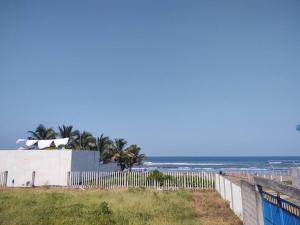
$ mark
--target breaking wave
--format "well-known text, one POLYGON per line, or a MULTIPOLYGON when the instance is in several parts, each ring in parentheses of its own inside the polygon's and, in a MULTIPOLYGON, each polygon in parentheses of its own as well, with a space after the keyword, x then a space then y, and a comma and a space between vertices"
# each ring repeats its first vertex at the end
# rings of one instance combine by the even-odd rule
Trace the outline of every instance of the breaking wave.
POLYGON ((192 163, 184 162, 146 162, 142 164, 145 166, 169 166, 167 165, 172 166, 221 166, 226 164, 220 163, 194 163, 190 162, 192 163))

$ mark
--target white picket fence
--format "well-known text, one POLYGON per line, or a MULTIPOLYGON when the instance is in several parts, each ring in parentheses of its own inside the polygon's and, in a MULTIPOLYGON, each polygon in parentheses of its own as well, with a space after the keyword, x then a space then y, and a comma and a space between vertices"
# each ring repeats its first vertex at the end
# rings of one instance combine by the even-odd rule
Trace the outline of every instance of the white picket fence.
POLYGON ((142 188, 169 190, 188 189, 192 190, 207 189, 214 189, 215 185, 215 173, 203 172, 164 172, 164 175, 168 175, 169 179, 160 182, 149 177, 152 172, 110 172, 88 171, 82 172, 68 172, 68 186, 76 188, 77 187, 91 188, 112 189, 142 188))
POLYGON ((6 171, 2 172, 0 172, 0 187, 4 187, 7 186, 7 176, 8 172, 6 171))
POLYGON ((241 187, 223 176, 216 173, 215 178, 216 176, 215 183, 215 188, 220 195, 224 200, 228 201, 233 212, 242 220, 243 220, 243 213, 242 200, 241 187))

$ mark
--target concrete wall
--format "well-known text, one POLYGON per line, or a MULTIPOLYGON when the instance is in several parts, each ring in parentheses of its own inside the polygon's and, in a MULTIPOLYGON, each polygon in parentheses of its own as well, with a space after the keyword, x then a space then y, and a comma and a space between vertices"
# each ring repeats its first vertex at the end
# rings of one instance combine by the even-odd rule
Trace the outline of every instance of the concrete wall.
POLYGON ((35 186, 50 185, 67 185, 68 175, 68 171, 115 171, 119 168, 114 164, 99 165, 99 152, 85 151, 63 150, 0 150, 0 173, 8 170, 7 186, 32 186, 33 172, 35 170, 34 183, 35 186))
POLYGON ((243 220, 243 213, 242 202, 241 187, 227 179, 223 176, 218 174, 214 175, 216 176, 215 181, 216 179, 216 186, 215 184, 216 189, 224 200, 228 201, 233 212, 242 220, 243 220))
POLYGON ((246 225, 263 225, 263 218, 262 201, 260 193, 256 190, 254 185, 249 183, 250 182, 242 181, 241 182, 242 203, 243 211, 243 224, 246 225))
POLYGON ((70 171, 71 167, 71 156, 72 151, 68 150, 4 150, 0 150, 0 171, 8 171, 7 186, 30 186, 32 183, 32 172, 35 171, 35 180, 34 184, 37 186, 44 185, 65 185, 67 178, 67 171, 70 171))
POLYGON ((236 215, 242 220, 243 220, 243 213, 242 200, 241 187, 239 185, 232 183, 231 182, 232 199, 232 208, 236 215))
POLYGON ((5 172, 0 172, 0 187, 5 187, 7 183, 7 171, 3 171, 5 172))
POLYGON ((99 163, 99 152, 83 151, 72 151, 72 156, 71 171, 105 171, 103 172, 110 171, 119 171, 119 168, 116 163, 102 164, 99 163))
POLYGON ((292 181, 292 185, 295 186, 295 187, 300 189, 300 167, 294 167, 296 168, 291 168, 290 172, 291 174, 292 181))

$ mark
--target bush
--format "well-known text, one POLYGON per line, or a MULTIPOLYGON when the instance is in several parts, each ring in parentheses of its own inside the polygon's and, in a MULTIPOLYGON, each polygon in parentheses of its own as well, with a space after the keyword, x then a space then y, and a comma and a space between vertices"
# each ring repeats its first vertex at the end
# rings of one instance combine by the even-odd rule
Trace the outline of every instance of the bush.
POLYGON ((107 202, 105 201, 100 203, 99 211, 99 215, 111 215, 112 213, 112 211, 109 206, 107 202))
POLYGON ((155 181, 160 185, 158 186, 162 186, 164 185, 164 181, 171 180, 172 180, 172 176, 168 175, 164 175, 163 173, 158 170, 153 170, 155 171, 150 172, 150 174, 147 178, 147 180, 154 181, 155 181))

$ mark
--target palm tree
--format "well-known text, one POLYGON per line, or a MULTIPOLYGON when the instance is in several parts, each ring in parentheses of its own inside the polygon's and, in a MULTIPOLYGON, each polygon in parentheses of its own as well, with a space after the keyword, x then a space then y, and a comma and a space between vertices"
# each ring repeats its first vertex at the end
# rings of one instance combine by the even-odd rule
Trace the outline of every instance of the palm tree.
POLYGON ((145 160, 146 157, 145 154, 140 154, 141 148, 139 146, 135 145, 130 145, 126 150, 127 156, 126 165, 129 169, 129 171, 131 171, 133 166, 136 165, 141 165, 142 161, 145 160))
POLYGON ((97 147, 99 151, 100 155, 100 157, 99 161, 102 161, 103 163, 107 163, 111 162, 112 158, 112 145, 113 143, 108 136, 104 136, 104 134, 101 134, 99 138, 97 138, 97 147))
POLYGON ((121 169, 122 172, 126 167, 126 164, 127 154, 125 150, 125 146, 127 145, 127 141, 124 139, 115 139, 115 140, 112 146, 112 159, 117 162, 121 169))
MULTIPOLYGON (((95 150, 97 149, 96 140, 90 132, 84 131, 80 136, 79 141, 80 141, 79 145, 80 149, 82 148, 84 150, 95 150)), ((78 146, 78 143, 77 144, 78 146)))
POLYGON ((40 140, 44 140, 55 139, 57 134, 56 133, 52 128, 46 128, 44 125, 40 124, 36 129, 35 131, 28 131, 28 132, 31 136, 27 138, 29 139, 40 140))
POLYGON ((59 125, 59 136, 62 138, 69 138, 68 144, 65 146, 66 148, 75 149, 77 148, 77 144, 76 143, 80 136, 80 132, 77 130, 73 130, 73 126, 67 126, 63 125, 61 128, 59 125))

